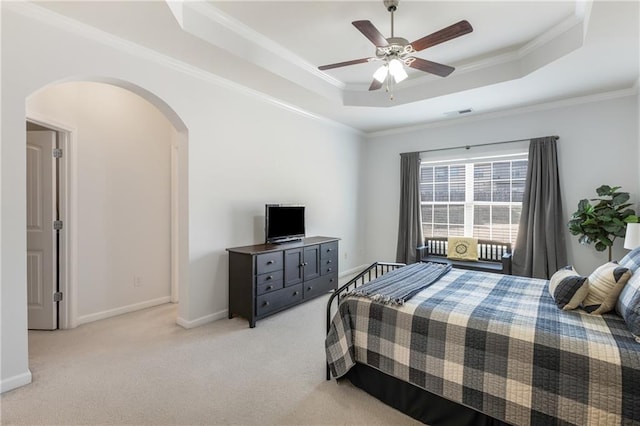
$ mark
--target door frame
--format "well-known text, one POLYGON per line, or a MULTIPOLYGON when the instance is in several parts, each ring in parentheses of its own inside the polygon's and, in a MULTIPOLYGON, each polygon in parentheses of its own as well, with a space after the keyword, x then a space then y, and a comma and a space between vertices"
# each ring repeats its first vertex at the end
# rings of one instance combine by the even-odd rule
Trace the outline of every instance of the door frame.
POLYGON ((72 190, 69 185, 72 184, 70 165, 72 163, 71 158, 76 153, 71 150, 74 145, 73 141, 76 129, 71 126, 63 124, 42 115, 33 113, 26 115, 26 121, 49 129, 57 133, 57 147, 63 150, 63 156, 57 160, 56 168, 57 180, 54 185, 58 201, 58 219, 63 221, 63 227, 58 234, 57 264, 58 290, 63 293, 63 299, 58 304, 58 329, 67 329, 76 327, 77 307, 77 288, 73 280, 74 275, 70 265, 77 265, 77 253, 72 252, 71 248, 76 246, 73 242, 73 229, 70 225, 72 216, 70 214, 73 208, 70 204, 74 198, 69 196, 72 190))

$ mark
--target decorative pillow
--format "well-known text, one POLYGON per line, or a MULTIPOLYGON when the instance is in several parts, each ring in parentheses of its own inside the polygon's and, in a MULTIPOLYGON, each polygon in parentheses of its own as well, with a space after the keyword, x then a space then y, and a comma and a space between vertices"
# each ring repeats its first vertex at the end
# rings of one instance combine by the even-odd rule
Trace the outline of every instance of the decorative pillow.
POLYGON ((589 283, 587 277, 581 276, 576 271, 570 264, 554 273, 549 282, 549 292, 559 308, 566 310, 571 310, 577 308, 583 301, 587 295, 589 290, 589 283))
POLYGON ((625 286, 619 296, 616 306, 616 310, 620 316, 624 319, 630 331, 636 336, 636 340, 640 341, 640 272, 634 273, 625 286))
POLYGON ((477 246, 477 238, 461 237, 448 237, 447 257, 451 259, 478 261, 477 246))
POLYGON ((605 264, 596 269, 588 278, 589 284, 589 291, 583 303, 584 310, 592 314, 599 315, 609 312, 614 309, 618 298, 624 286, 632 274, 629 268, 621 266, 617 262, 613 261, 605 264))
POLYGON ((626 267, 630 269, 632 273, 635 273, 638 268, 640 268, 640 246, 630 252, 621 259, 619 263, 621 266, 626 267))

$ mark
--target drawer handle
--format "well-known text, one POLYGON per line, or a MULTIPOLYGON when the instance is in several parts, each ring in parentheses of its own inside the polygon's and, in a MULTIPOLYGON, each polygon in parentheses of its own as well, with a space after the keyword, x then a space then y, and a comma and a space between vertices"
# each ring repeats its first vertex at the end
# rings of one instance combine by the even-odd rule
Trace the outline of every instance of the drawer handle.
POLYGON ((295 296, 299 295, 299 291, 295 291, 294 293, 294 297, 295 296))
POLYGON ((307 262, 303 262, 298 266, 303 267, 309 264, 307 262))
POLYGON ((312 290, 313 287, 311 286, 309 286, 307 290, 310 290, 308 291, 312 290))
POLYGON ((327 268, 327 272, 331 272, 332 270, 332 268, 327 268))
POLYGON ((273 278, 274 277, 270 275, 264 280, 272 280, 273 278))
POLYGON ((265 264, 270 265, 274 263, 274 261, 272 260, 270 260, 265 264))
POLYGON ((327 263, 327 264, 331 264, 332 262, 332 260, 328 260, 327 263))
POLYGON ((328 281, 332 283, 333 281, 334 283, 334 279, 332 278, 328 281))
POLYGON ((329 248, 328 247, 327 252, 331 252, 332 250, 333 249, 329 248))
POLYGON ((269 306, 269 302, 267 301, 266 300, 263 304, 264 307, 269 306))
POLYGON ((266 290, 270 290, 273 289, 273 286, 269 285, 270 286, 266 287, 266 290))

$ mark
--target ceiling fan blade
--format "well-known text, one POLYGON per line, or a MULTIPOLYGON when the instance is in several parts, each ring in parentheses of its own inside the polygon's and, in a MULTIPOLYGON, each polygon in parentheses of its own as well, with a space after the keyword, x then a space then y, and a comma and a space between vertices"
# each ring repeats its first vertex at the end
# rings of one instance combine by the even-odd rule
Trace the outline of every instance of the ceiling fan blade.
POLYGON ((452 73, 456 68, 449 66, 426 60, 419 58, 411 57, 407 59, 412 59, 412 62, 407 61, 407 65, 411 67, 422 71, 440 76, 445 77, 452 73))
POLYGON ((411 43, 411 45, 415 51, 420 51, 425 49, 469 33, 473 31, 471 24, 467 20, 463 20, 443 29, 426 36, 411 43))
POLYGON ((370 21, 366 20, 361 20, 359 21, 353 21, 352 24, 367 38, 376 46, 384 47, 389 45, 387 40, 370 21))
POLYGON ((370 57, 368 58, 364 58, 348 61, 320 66, 317 68, 320 70, 325 70, 357 64, 364 63, 374 60, 375 58, 370 57))
POLYGON ((374 78, 368 90, 371 91, 380 89, 382 87, 383 83, 375 79, 374 78))

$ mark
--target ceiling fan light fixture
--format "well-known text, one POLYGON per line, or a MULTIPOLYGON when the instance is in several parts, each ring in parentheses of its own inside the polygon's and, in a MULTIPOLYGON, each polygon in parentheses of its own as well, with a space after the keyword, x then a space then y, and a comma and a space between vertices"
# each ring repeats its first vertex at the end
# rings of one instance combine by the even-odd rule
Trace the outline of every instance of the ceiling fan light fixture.
POLYGON ((394 85, 403 81, 408 78, 405 67, 444 77, 451 74, 456 68, 408 55, 440 44, 474 31, 469 21, 463 20, 409 43, 407 39, 400 37, 395 37, 394 30, 394 16, 399 0, 383 0, 384 5, 390 13, 391 21, 391 37, 387 38, 368 20, 361 20, 353 21, 352 25, 363 35, 376 46, 375 56, 325 65, 317 67, 321 71, 379 60, 383 62, 382 66, 375 71, 369 91, 378 90, 386 84, 386 91, 391 92, 394 85), (390 74, 394 79, 389 78, 390 74))
POLYGON ((404 69, 404 65, 400 60, 396 59, 392 59, 389 63, 389 73, 393 76, 396 83, 399 83, 404 80, 409 76, 404 69))
POLYGON ((373 76, 374 79, 381 83, 383 83, 385 80, 389 72, 389 68, 387 64, 386 64, 381 66, 381 67, 377 69, 373 76))

